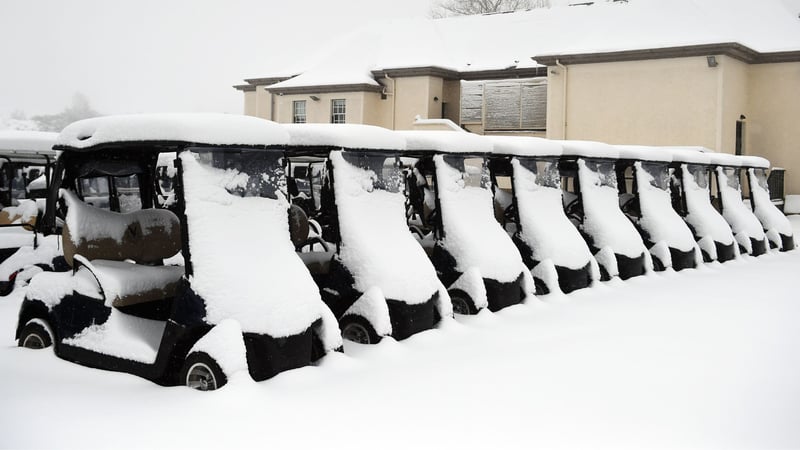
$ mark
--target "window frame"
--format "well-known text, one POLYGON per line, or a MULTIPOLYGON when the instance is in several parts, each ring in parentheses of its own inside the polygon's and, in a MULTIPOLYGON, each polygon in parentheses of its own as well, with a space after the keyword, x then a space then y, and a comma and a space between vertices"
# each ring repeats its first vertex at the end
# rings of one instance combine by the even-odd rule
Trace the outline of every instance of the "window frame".
POLYGON ((292 103, 292 123, 307 123, 307 107, 306 100, 294 100, 292 103), (298 107, 302 105, 302 113, 300 113, 298 107))
POLYGON ((331 99, 331 124, 342 124, 346 123, 346 99, 331 99))

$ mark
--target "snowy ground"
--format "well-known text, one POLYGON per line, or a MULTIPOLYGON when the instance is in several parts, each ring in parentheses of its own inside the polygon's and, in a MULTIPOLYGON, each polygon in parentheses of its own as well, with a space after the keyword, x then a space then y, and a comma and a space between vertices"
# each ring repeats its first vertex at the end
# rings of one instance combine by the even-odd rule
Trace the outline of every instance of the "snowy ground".
POLYGON ((460 317, 439 330, 428 331, 402 342, 388 341, 374 347, 347 345, 345 354, 330 355, 320 366, 291 371, 257 384, 244 374, 219 391, 204 394, 181 387, 162 388, 134 376, 89 369, 57 359, 51 352, 15 348, 12 332, 21 296, 0 299, 0 366, 4 370, 0 387, 0 446, 14 448, 228 446, 298 448, 514 448, 539 446, 626 447, 800 447, 800 300, 797 277, 800 272, 800 250, 787 254, 774 254, 678 273, 664 273, 622 282, 616 279, 599 287, 475 317, 460 317))

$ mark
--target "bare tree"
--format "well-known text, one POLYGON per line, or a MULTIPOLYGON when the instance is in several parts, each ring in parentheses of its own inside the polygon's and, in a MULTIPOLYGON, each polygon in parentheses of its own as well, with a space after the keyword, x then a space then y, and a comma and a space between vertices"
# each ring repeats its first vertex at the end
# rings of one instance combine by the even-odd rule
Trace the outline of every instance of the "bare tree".
POLYGON ((41 130, 46 131, 54 131, 59 132, 67 125, 75 121, 87 118, 95 117, 100 114, 91 108, 88 98, 80 92, 76 92, 73 96, 71 104, 58 114, 33 116, 31 119, 36 122, 41 130))
POLYGON ((431 16, 435 18, 463 15, 470 15, 492 13, 513 11, 538 8, 545 8, 550 7, 550 0, 438 0, 434 2, 431 12, 431 16))

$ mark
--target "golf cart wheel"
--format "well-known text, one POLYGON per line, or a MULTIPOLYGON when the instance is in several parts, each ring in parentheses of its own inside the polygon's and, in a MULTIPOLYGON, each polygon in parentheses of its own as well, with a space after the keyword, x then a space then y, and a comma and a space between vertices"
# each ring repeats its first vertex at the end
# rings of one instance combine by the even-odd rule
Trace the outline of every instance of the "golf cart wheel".
POLYGON ((21 330, 17 346, 32 349, 41 349, 49 347, 53 344, 53 340, 52 335, 48 329, 39 321, 31 320, 21 330))
POLYGON ((215 360, 207 354, 203 352, 194 352, 187 357, 184 363, 180 376, 181 382, 188 387, 202 391, 209 391, 218 389, 226 384, 227 378, 215 360))
POLYGON ((340 318, 340 329, 342 334, 342 338, 361 344, 375 344, 379 342, 380 338, 377 334, 374 329, 368 321, 362 317, 353 315, 350 315, 340 318))
POLYGON ((472 302, 468 294, 460 290, 454 290, 449 292, 454 313, 464 315, 472 315, 478 313, 472 302))

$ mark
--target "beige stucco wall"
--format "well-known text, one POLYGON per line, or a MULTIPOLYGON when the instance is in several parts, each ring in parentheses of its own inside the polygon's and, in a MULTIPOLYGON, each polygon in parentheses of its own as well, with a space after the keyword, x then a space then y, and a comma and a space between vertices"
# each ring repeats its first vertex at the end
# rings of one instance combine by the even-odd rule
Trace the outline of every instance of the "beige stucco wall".
POLYGON ((244 97, 244 114, 250 116, 256 116, 256 91, 243 91, 244 97))
POLYGON ((345 117, 346 123, 364 123, 364 92, 342 92, 337 93, 298 94, 286 95, 273 95, 274 112, 272 120, 282 123, 291 123, 293 118, 293 101, 306 101, 306 114, 308 123, 331 123, 331 100, 336 99, 346 99, 346 110, 345 117), (320 100, 311 99, 312 94, 320 100))
POLYGON ((425 119, 434 119, 441 118, 441 103, 444 97, 443 93, 444 83, 440 77, 420 76, 418 77, 411 77, 393 78, 394 84, 394 105, 395 129, 402 130, 412 129, 414 120, 417 115, 425 119))
POLYGON ((753 65, 749 69, 749 90, 745 140, 747 154, 760 155, 769 159, 774 166, 787 168, 785 186, 787 194, 800 194, 800 127, 797 122, 800 117, 800 63, 790 63, 753 65))
POLYGON ((614 143, 628 143, 658 145, 701 145, 712 148, 717 146, 717 137, 713 124, 717 119, 717 92, 720 79, 720 67, 709 68, 704 57, 572 65, 565 68, 553 66, 548 69, 548 89, 547 136, 551 138, 590 139, 614 143), (563 106, 566 96, 566 133, 563 124, 563 106), (564 77, 566 76, 567 93, 564 97, 564 77))

